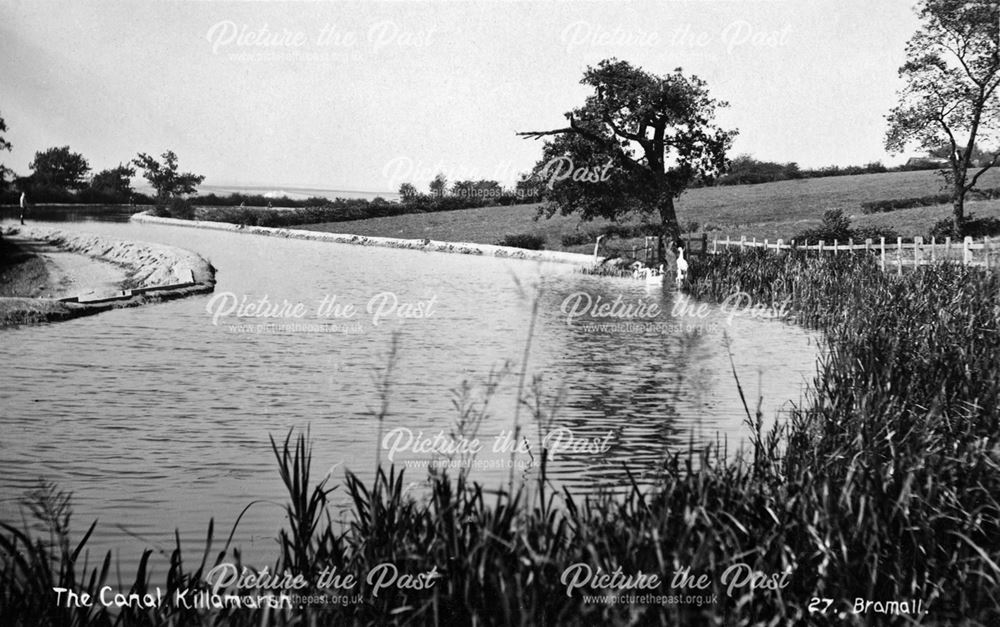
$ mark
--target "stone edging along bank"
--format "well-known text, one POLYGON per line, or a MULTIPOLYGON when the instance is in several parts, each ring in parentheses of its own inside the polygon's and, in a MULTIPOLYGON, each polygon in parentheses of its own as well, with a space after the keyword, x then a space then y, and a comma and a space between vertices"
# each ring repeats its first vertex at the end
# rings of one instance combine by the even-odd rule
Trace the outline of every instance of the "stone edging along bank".
POLYGON ((127 267, 133 288, 101 296, 81 302, 75 299, 0 298, 0 304, 5 314, 0 323, 18 324, 69 319, 94 314, 116 308, 130 307, 212 292, 215 286, 215 268, 207 261, 195 253, 171 246, 141 242, 124 241, 86 233, 34 226, 7 228, 6 234, 44 241, 60 249, 127 267))
POLYGON ((131 220, 136 222, 219 230, 268 236, 367 246, 376 246, 405 249, 509 258, 547 262, 567 263, 579 265, 593 265, 593 258, 588 255, 558 251, 538 251, 495 245, 424 240, 365 236, 296 229, 237 225, 231 223, 177 219, 153 216, 144 212, 132 215, 131 220))

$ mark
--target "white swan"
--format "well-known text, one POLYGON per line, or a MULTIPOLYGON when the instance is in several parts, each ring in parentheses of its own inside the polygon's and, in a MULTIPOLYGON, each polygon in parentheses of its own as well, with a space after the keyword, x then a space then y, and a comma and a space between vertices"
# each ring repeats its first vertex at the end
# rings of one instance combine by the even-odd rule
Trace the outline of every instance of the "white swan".
POLYGON ((632 270, 633 268, 632 277, 636 279, 644 278, 648 272, 648 268, 645 268, 642 262, 636 261, 631 264, 632 270))
POLYGON ((598 259, 598 254, 601 242, 605 235, 598 235, 595 244, 593 256, 593 261, 596 266, 598 259))
POLYGON ((650 268, 643 265, 642 262, 637 261, 630 264, 633 270, 632 277, 639 280, 644 280, 649 284, 662 284, 665 275, 663 263, 657 268, 650 268))
POLYGON ((647 284, 657 284, 662 285, 665 277, 664 265, 660 264, 656 270, 646 268, 647 273, 645 277, 647 284))
POLYGON ((676 282, 678 287, 680 287, 687 277, 688 269, 688 262, 685 260, 683 255, 684 251, 683 247, 678 247, 678 254, 676 262, 677 264, 677 271, 676 282))

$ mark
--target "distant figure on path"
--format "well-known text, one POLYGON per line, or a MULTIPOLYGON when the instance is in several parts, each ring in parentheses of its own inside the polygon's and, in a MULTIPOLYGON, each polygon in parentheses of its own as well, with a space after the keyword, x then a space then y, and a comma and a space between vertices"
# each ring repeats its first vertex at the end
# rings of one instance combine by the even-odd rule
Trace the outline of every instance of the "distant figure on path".
POLYGON ((25 191, 22 191, 20 198, 20 224, 24 226, 24 216, 27 210, 28 203, 26 193, 25 191))

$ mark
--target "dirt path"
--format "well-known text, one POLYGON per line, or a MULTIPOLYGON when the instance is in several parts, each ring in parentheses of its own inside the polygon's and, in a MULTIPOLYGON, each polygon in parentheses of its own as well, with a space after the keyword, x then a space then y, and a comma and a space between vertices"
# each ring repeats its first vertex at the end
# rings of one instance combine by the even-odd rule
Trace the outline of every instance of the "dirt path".
POLYGON ((81 254, 63 251, 45 242, 24 239, 18 241, 24 249, 38 255, 44 260, 49 274, 49 282, 34 296, 44 298, 60 298, 72 296, 98 295, 118 291, 126 276, 126 269, 111 263, 97 260, 81 254))

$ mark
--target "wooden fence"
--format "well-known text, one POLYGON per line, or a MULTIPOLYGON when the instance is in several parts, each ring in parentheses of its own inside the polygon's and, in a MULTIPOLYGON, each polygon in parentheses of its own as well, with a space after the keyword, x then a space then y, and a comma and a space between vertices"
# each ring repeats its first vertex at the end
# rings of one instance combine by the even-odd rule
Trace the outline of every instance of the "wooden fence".
POLYGON ((967 237, 960 241, 953 241, 951 237, 940 240, 932 237, 929 242, 918 236, 909 241, 897 238, 895 242, 888 242, 882 237, 877 242, 867 238, 863 243, 849 239, 845 243, 837 240, 810 245, 796 245, 795 240, 786 243, 782 238, 772 242, 766 239, 759 241, 755 238, 748 240, 745 236, 736 241, 727 236, 724 240, 713 239, 710 246, 710 255, 728 248, 763 248, 777 251, 790 249, 816 251, 820 254, 836 254, 862 251, 879 255, 882 270, 894 269, 901 274, 904 267, 915 267, 945 261, 996 269, 1000 263, 1000 242, 987 237, 979 242, 967 237))
MULTIPOLYGON (((697 236, 690 234, 681 236, 682 244, 685 249, 685 257, 689 259, 715 253, 716 249, 712 249, 712 243, 708 239, 707 234, 703 233, 697 236)), ((643 261, 646 265, 651 267, 657 265, 660 261, 658 257, 658 237, 646 236, 644 246, 633 246, 630 257, 635 260, 643 261)))

